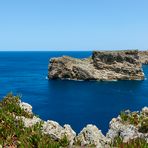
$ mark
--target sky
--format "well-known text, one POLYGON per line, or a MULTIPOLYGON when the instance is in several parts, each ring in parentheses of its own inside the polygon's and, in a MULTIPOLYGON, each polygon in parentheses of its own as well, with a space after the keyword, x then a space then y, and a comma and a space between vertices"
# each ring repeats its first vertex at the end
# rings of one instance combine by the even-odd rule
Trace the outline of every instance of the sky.
POLYGON ((0 50, 6 51, 9 50, 18 50, 22 51, 27 50, 72 50, 103 50, 136 49, 141 49, 143 50, 148 49, 148 0, 0 0, 0 50))

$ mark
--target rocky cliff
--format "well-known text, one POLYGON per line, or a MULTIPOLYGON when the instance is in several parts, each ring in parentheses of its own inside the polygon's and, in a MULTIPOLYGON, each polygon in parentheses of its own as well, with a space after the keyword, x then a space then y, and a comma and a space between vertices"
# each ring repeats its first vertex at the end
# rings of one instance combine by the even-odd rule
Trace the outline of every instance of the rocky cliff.
MULTIPOLYGON (((63 127, 58 123, 54 121, 50 120, 46 121, 42 121, 43 123, 42 128, 41 128, 43 133, 48 135, 53 139, 57 141, 62 139, 65 135, 66 136, 69 142, 69 147, 74 148, 83 147, 87 147, 106 148, 117 147, 117 141, 119 145, 119 147, 131 143, 135 143, 135 147, 137 147, 136 144, 136 140, 143 141, 146 148, 148 145, 148 107, 144 107, 139 113, 139 111, 135 112, 131 112, 130 109, 120 113, 120 114, 117 118, 113 118, 110 122, 109 129, 106 135, 106 136, 102 134, 101 130, 98 129, 95 125, 89 124, 84 127, 78 135, 76 133, 71 127, 70 125, 66 124, 63 127), (119 141, 120 138, 120 143, 119 141)), ((41 119, 37 117, 34 116, 33 118, 22 118, 24 123, 26 127, 30 127, 37 123, 41 121, 41 119)), ((29 104, 21 102, 20 101, 20 106, 27 111, 32 114, 32 108, 29 104)))
POLYGON ((144 64, 148 64, 148 50, 144 51, 139 51, 139 55, 141 63, 144 64))
POLYGON ((95 125, 89 124, 84 127, 79 134, 74 131, 70 125, 66 124, 62 126, 58 123, 52 120, 44 121, 35 115, 32 111, 32 107, 30 104, 22 102, 21 101, 18 96, 13 96, 12 94, 8 94, 8 95, 4 97, 2 101, 0 101, 0 143, 0 147, 7 147, 11 148, 22 147, 27 147, 31 148, 38 147, 48 147, 55 148, 53 147, 78 148, 82 147, 89 148, 91 147, 96 148, 112 148, 121 147, 148 148, 148 107, 144 107, 140 112, 132 112, 128 110, 121 112, 117 118, 113 118, 110 122, 108 131, 106 135, 103 135, 101 131, 95 125))
POLYGON ((144 75, 141 62, 139 58, 138 51, 136 50, 127 50, 123 51, 95 51, 93 52, 91 57, 84 59, 79 59, 66 56, 61 57, 57 58, 52 58, 50 61, 48 72, 48 78, 53 79, 62 79, 83 80, 132 80, 142 80, 144 79, 144 75))

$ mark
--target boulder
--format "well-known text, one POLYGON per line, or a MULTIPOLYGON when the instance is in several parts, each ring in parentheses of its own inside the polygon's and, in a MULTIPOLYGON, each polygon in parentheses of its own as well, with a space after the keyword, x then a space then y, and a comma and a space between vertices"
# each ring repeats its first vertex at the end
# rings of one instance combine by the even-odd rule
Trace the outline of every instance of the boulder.
POLYGON ((67 140, 68 140, 70 145, 73 145, 74 139, 76 135, 76 134, 73 130, 70 125, 67 124, 63 127, 56 122, 51 120, 46 121, 48 122, 44 122, 42 129, 43 133, 47 134, 52 138, 55 140, 60 140, 64 138, 66 135, 67 140))
POLYGON ((109 147, 108 143, 109 141, 107 139, 98 128, 94 125, 89 124, 84 128, 82 130, 75 139, 76 143, 79 143, 80 145, 85 147, 86 146, 93 146, 97 148, 105 148, 109 147))

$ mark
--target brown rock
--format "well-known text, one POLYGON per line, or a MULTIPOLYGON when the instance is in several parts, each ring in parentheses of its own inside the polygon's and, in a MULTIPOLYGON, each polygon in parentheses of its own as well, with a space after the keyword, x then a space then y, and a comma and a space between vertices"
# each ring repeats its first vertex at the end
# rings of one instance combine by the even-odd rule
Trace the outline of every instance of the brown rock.
POLYGON ((123 51, 95 51, 92 53, 92 57, 84 59, 79 59, 66 56, 61 57, 57 58, 52 58, 50 61, 49 67, 48 76, 50 79, 62 79, 83 80, 143 80, 144 78, 144 73, 143 73, 141 61, 139 59, 138 51, 136 50, 127 50, 123 51))
POLYGON ((148 50, 144 51, 139 51, 139 55, 141 63, 144 64, 148 64, 148 50))

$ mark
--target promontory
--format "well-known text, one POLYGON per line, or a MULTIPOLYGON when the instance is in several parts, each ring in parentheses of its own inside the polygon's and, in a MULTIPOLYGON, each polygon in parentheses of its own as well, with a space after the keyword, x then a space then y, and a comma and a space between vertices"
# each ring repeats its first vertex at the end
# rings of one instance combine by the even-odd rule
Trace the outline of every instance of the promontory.
POLYGON ((141 63, 138 50, 121 50, 119 51, 93 51, 91 57, 82 59, 73 58, 68 56, 66 56, 55 58, 51 58, 50 61, 48 69, 48 78, 51 79, 60 79, 81 80, 98 80, 102 81, 121 80, 143 80, 144 78, 144 74, 142 68, 142 63, 141 63))

